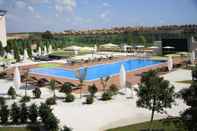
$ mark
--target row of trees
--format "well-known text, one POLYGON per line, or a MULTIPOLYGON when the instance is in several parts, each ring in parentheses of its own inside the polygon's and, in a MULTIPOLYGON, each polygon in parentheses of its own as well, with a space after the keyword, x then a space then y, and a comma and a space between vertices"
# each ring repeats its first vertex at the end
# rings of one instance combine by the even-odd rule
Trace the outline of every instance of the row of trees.
POLYGON ((50 131, 54 131, 58 129, 58 124, 59 122, 52 112, 52 109, 47 104, 43 103, 41 103, 41 105, 39 107, 34 104, 33 104, 28 107, 27 107, 25 103, 23 103, 20 105, 18 105, 15 103, 12 104, 10 110, 8 107, 5 103, 1 103, 0 108, 0 122, 3 124, 9 124, 7 123, 16 124, 37 124, 43 123, 46 129, 50 131))

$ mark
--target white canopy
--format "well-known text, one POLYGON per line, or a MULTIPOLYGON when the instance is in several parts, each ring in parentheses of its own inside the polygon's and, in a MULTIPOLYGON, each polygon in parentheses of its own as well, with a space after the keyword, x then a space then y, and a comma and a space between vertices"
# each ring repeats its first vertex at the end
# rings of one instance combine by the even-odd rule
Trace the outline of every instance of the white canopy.
POLYGON ((160 47, 157 46, 152 46, 148 48, 152 49, 156 49, 160 47))
POLYGON ((19 89, 21 85, 21 78, 20 74, 19 69, 18 67, 15 67, 14 76, 13 81, 14 83, 14 87, 17 89, 19 89))
POLYGON ((162 48, 166 49, 174 49, 174 47, 172 46, 166 46, 162 48))
POLYGON ((101 47, 106 48, 111 48, 118 47, 120 46, 110 43, 102 45, 101 46, 101 47))
POLYGON ((144 45, 137 45, 136 48, 144 48, 144 45))
POLYGON ((75 50, 79 51, 81 47, 77 46, 68 46, 70 47, 66 47, 65 49, 70 50, 77 51, 75 50))
POLYGON ((119 74, 120 82, 120 86, 121 88, 125 88, 126 86, 126 72, 125 68, 123 64, 121 64, 120 71, 120 76, 119 74))

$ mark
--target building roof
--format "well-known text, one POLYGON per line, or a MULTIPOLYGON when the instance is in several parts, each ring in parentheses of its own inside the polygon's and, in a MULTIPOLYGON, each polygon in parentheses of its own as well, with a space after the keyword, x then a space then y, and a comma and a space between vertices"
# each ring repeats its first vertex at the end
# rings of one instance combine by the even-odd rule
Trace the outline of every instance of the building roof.
POLYGON ((0 16, 3 16, 8 12, 4 10, 0 10, 0 16))

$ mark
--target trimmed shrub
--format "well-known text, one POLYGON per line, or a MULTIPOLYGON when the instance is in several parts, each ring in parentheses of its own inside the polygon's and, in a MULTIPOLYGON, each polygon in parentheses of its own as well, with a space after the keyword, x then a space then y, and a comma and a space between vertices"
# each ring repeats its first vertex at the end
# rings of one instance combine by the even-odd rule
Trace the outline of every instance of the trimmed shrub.
POLYGON ((66 94, 65 101, 66 102, 73 102, 75 98, 73 94, 66 94))
POLYGON ((15 89, 11 86, 9 89, 7 94, 10 96, 11 96, 12 99, 15 99, 16 97, 16 93, 15 89))
POLYGON ((25 103, 30 101, 31 98, 28 96, 23 96, 20 101, 21 103, 25 103))
POLYGON ((94 101, 94 97, 90 95, 86 97, 86 104, 92 104, 94 101))
POLYGON ((72 131, 72 129, 67 126, 65 126, 60 130, 63 131, 72 131))
POLYGON ((41 90, 39 88, 35 88, 32 92, 35 98, 40 98, 41 94, 41 90))
POLYGON ((94 97, 95 94, 98 90, 95 84, 94 84, 90 86, 89 85, 88 90, 89 92, 92 97, 94 97))
POLYGON ((38 107, 34 104, 32 104, 29 108, 29 118, 32 123, 36 123, 37 122, 38 112, 38 107))
POLYGON ((102 96, 101 100, 106 101, 111 100, 112 99, 112 95, 111 91, 106 91, 108 92, 104 92, 102 95, 102 96))
POLYGON ((59 121, 55 116, 54 114, 50 112, 47 116, 45 121, 44 122, 45 127, 50 131, 58 131, 59 125, 58 127, 59 121))
POLYGON ((21 106, 20 115, 20 119, 21 123, 26 123, 28 119, 28 115, 29 115, 27 107, 25 103, 24 102, 21 106))
POLYGON ((47 98, 46 103, 48 105, 55 105, 56 103, 56 99, 53 97, 49 97, 51 98, 47 98))
POLYGON ((4 105, 5 105, 5 98, 4 97, 0 97, 0 107, 4 105))
POLYGON ((48 114, 52 112, 52 110, 49 105, 48 105, 45 103, 41 103, 41 105, 39 107, 39 114, 43 122, 45 121, 47 116, 48 116, 48 114))
POLYGON ((20 116, 20 109, 16 103, 13 103, 11 107, 10 114, 11 121, 16 124, 17 123, 19 122, 20 116))
POLYGON ((2 105, 1 109, 0 110, 0 119, 2 124, 6 124, 8 122, 9 114, 10 113, 7 105, 2 105))
POLYGON ((118 88, 115 84, 112 84, 109 88, 109 89, 112 94, 112 95, 116 95, 117 94, 119 89, 118 88))

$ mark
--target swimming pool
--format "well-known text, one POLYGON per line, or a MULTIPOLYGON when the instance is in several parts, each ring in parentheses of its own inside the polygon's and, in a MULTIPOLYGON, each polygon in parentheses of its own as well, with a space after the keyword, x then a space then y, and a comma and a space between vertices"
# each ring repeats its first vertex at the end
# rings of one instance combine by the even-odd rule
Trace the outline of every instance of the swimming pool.
MULTIPOLYGON (((130 60, 125 60, 119 61, 109 64, 100 64, 93 66, 91 66, 87 67, 87 71, 86 80, 95 80, 101 78, 101 77, 112 76, 119 74, 121 65, 123 64, 127 72, 130 72, 135 70, 141 68, 153 65, 159 64, 163 61, 152 60, 146 59, 128 59, 130 60)), ((58 68, 34 68, 30 70, 30 73, 42 75, 57 77, 66 78, 74 80, 78 79, 75 77, 76 71, 77 70, 66 70, 60 67, 56 67, 58 68)), ((81 71, 85 70, 83 69, 85 68, 80 68, 81 71)))

